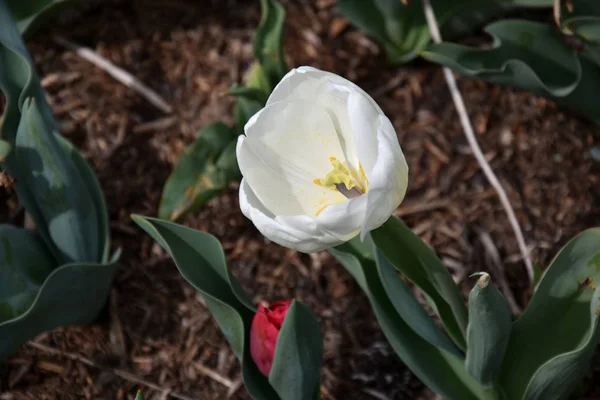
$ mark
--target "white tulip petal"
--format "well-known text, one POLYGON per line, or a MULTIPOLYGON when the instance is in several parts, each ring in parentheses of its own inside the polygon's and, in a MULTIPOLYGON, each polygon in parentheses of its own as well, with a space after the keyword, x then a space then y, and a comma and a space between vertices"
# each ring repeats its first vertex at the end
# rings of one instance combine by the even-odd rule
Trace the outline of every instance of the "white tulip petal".
MULTIPOLYGON (((319 88, 321 83, 325 81, 347 88, 348 92, 358 91, 367 97, 374 105, 378 112, 383 113, 375 101, 361 88, 352 82, 340 76, 330 72, 324 71, 308 66, 304 66, 292 70, 286 74, 279 84, 275 87, 268 100, 267 105, 284 100, 302 99, 316 101, 320 101, 319 96, 323 94, 319 88)), ((320 103, 327 106, 325 101, 320 103)))
POLYGON ((290 101, 274 103, 264 108, 251 125, 247 124, 245 130, 246 136, 252 141, 273 151, 275 155, 284 158, 283 162, 300 168, 307 173, 307 179, 311 180, 328 173, 332 169, 329 157, 343 159, 344 154, 340 145, 340 139, 329 115, 325 108, 316 103, 305 100, 290 101))
POLYGON ((353 88, 344 83, 336 82, 326 76, 320 80, 315 89, 316 93, 317 102, 326 108, 335 127, 340 137, 340 143, 345 155, 345 159, 348 165, 359 166, 359 159, 356 146, 354 140, 347 110, 348 99, 353 88))
POLYGON ((241 181, 239 194, 240 206, 243 214, 252 221, 259 231, 266 237, 276 243, 283 246, 296 249, 307 252, 314 251, 322 246, 319 235, 313 235, 312 232, 305 232, 298 230, 279 221, 270 213, 260 201, 249 185, 245 178, 241 181))
POLYGON ((251 186, 259 193, 258 197, 263 204, 276 215, 283 214, 291 215, 303 213, 303 208, 299 202, 295 193, 291 188, 299 188, 305 181, 291 182, 291 178, 285 179, 280 171, 266 164, 252 149, 247 143, 247 138, 243 135, 238 138, 236 153, 239 167, 245 179, 249 181, 251 186))
POLYGON ((263 203, 277 215, 307 214, 315 217, 327 205, 345 201, 345 197, 338 192, 315 185, 314 180, 324 178, 332 169, 329 157, 344 159, 344 154, 337 133, 329 116, 325 110, 316 104, 305 101, 275 103, 265 108, 246 127, 246 138, 238 141, 238 154, 240 169, 263 203))
MULTIPOLYGON (((346 156, 345 159, 350 165, 357 166, 360 158, 357 153, 356 149, 361 149, 361 145, 355 142, 356 133, 351 125, 350 117, 362 114, 362 110, 354 107, 351 109, 348 104, 350 95, 365 96, 361 99, 371 104, 369 110, 374 110, 375 117, 383 111, 368 94, 352 82, 335 74, 310 67, 300 67, 289 72, 275 88, 267 102, 267 106, 280 101, 288 101, 300 99, 315 102, 327 108, 342 140, 342 147, 346 156)), ((372 141, 376 143, 375 128, 371 132, 372 141)), ((366 173, 366 167, 363 162, 363 167, 366 173)), ((365 103, 360 105, 364 107, 365 103)))
POLYGON ((377 130, 379 126, 379 116, 381 115, 373 105, 373 102, 363 94, 355 91, 349 95, 347 112, 349 116, 350 124, 352 129, 354 142, 359 152, 359 159, 363 167, 364 172, 369 180, 371 179, 370 174, 377 160, 378 154, 378 143, 377 130))
MULTIPOLYGON (((314 252, 343 243, 360 233, 362 239, 370 231, 382 225, 403 200, 407 188, 408 168, 392 124, 372 98, 355 84, 337 75, 309 67, 302 67, 289 72, 276 87, 267 102, 266 107, 250 119, 245 128, 246 135, 239 139, 237 149, 238 162, 244 178, 240 187, 240 205, 244 214, 251 219, 261 233, 274 242, 304 252, 314 252), (361 166, 368 180, 368 192, 347 200, 339 191, 326 189, 315 183, 314 179, 324 179, 333 169, 329 157, 334 157, 351 169, 357 169, 361 166)), ((339 183, 342 178, 331 175, 339 183)))
POLYGON ((369 178, 369 187, 366 215, 361 228, 361 241, 368 232, 381 226, 401 203, 406 193, 408 180, 408 166, 398 142, 394 128, 386 116, 382 115, 378 118, 380 126, 377 132, 378 146, 377 160, 369 178))
POLYGON ((341 203, 331 205, 322 211, 316 219, 321 229, 329 233, 330 235, 339 239, 343 242, 352 238, 359 234, 362 223, 365 218, 367 208, 368 196, 362 195, 358 197, 353 198, 341 203))
POLYGON ((276 220, 285 226, 296 231, 302 230, 314 240, 306 240, 294 247, 297 250, 306 253, 310 253, 320 251, 340 244, 347 240, 333 235, 329 232, 323 229, 313 218, 303 215, 299 215, 295 216, 280 216, 276 217, 276 220))
POLYGON ((314 100, 315 89, 322 77, 323 70, 321 71, 311 67, 300 67, 302 68, 293 69, 286 74, 283 78, 276 86, 267 100, 266 107, 276 102, 284 100, 301 99, 309 100, 310 99, 314 100))

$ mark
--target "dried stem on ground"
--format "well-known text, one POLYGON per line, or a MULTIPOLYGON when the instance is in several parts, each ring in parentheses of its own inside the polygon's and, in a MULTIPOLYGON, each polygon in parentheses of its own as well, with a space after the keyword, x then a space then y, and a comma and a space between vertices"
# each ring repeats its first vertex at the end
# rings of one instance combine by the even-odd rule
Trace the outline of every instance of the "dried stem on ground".
MULTIPOLYGON (((521 254, 526 267, 528 276, 531 284, 533 284, 534 276, 533 268, 529 253, 522 231, 511 204, 505 191, 486 159, 476 139, 472 125, 461 94, 457 86, 456 80, 453 74, 449 68, 443 67, 444 75, 463 128, 466 137, 475 157, 489 182, 495 189, 505 210, 516 237, 521 254)), ((431 34, 432 38, 435 43, 441 43, 441 36, 435 15, 429 0, 423 0, 424 12, 431 34)))
POLYGON ((104 70, 115 79, 137 92, 149 102, 157 108, 165 113, 172 113, 172 107, 159 95, 128 72, 120 68, 90 49, 72 42, 61 36, 57 35, 53 37, 54 42, 69 49, 74 51, 76 55, 104 70))
POLYGON ((80 362, 88 366, 102 370, 113 374, 123 379, 159 392, 163 394, 163 398, 171 397, 180 400, 193 400, 192 398, 176 392, 172 392, 170 389, 161 387, 151 382, 149 382, 129 372, 119 369, 112 369, 103 367, 94 361, 81 355, 75 353, 65 352, 31 340, 27 345, 48 354, 69 358, 69 359, 80 362))

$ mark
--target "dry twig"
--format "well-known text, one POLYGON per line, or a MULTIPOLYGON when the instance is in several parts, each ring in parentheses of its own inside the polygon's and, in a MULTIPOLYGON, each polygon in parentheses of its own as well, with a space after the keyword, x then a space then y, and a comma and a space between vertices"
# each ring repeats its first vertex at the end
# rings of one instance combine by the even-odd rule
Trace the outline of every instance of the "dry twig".
POLYGON ((165 113, 172 113, 172 107, 158 94, 128 72, 117 66, 108 60, 102 57, 92 50, 88 48, 72 42, 61 36, 53 36, 54 42, 71 50, 80 57, 102 69, 118 81, 137 92, 154 106, 165 113))
POLYGON ((165 396, 169 396, 176 399, 183 400, 195 400, 192 398, 159 386, 151 382, 146 381, 139 377, 124 370, 105 368, 90 359, 75 353, 66 352, 32 341, 27 345, 48 354, 65 357, 82 363, 88 366, 107 372, 111 373, 123 379, 136 384, 144 386, 161 393, 165 396))
MULTIPOLYGON (((528 249, 525 242, 522 231, 511 204, 505 191, 486 159, 476 139, 472 125, 461 94, 457 86, 456 80, 449 68, 443 67, 443 72, 462 125, 464 132, 475 157, 489 182, 495 189, 505 210, 516 237, 522 258, 525 264, 530 282, 533 284, 534 277, 533 268, 528 249)), ((429 0, 423 0, 425 16, 430 30, 433 41, 436 43, 441 43, 441 37, 437 21, 429 0)))
POLYGON ((226 387, 230 389, 234 386, 234 382, 233 382, 228 378, 223 376, 216 371, 205 366, 198 362, 193 363, 193 365, 199 372, 226 387))

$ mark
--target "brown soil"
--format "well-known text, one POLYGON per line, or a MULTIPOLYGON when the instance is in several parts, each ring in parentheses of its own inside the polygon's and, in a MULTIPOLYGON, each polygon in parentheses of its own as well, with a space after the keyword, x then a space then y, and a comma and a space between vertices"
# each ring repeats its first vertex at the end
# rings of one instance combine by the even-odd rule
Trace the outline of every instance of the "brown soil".
MULTIPOLYGON (((96 324, 83 327, 60 328, 39 336, 0 367, 0 399, 132 399, 137 388, 143 388, 148 398, 249 399, 240 383, 240 367, 199 296, 181 277, 166 254, 128 218, 131 213, 156 215, 162 187, 184 145, 191 142, 199 128, 218 119, 232 123, 232 99, 222 95, 231 84, 239 81, 252 60, 251 38, 259 18, 258 2, 247 0, 151 0, 134 0, 97 3, 40 33, 28 43, 64 135, 77 144, 94 167, 106 194, 111 219, 113 246, 124 251, 108 307, 96 324), (164 115, 123 85, 53 42, 50 34, 58 34, 91 47, 157 90, 175 108, 173 115, 164 115), (138 379, 163 389, 149 388, 138 379)), ((337 11, 334 0, 287 1, 286 49, 289 66, 312 65, 344 75, 371 93, 394 122, 411 169, 409 192, 399 212, 410 226, 437 250, 467 294, 471 284, 466 277, 474 271, 492 270, 489 247, 483 246, 482 235, 489 234, 500 255, 512 288, 522 308, 531 294, 511 228, 496 195, 483 176, 466 143, 439 68, 418 62, 408 67, 390 68, 376 45, 362 33, 348 27, 337 11)), ((296 297, 308 303, 320 318, 325 338, 325 364, 322 374, 323 399, 434 399, 433 394, 423 386, 393 353, 379 329, 364 295, 346 272, 326 253, 303 255, 267 242, 239 211, 235 184, 230 190, 184 221, 186 225, 214 233, 224 244, 231 269, 257 301, 296 297)), ((483 148, 513 202, 535 262, 545 267, 558 249, 577 232, 600 223, 600 163, 591 157, 589 147, 600 144, 599 127, 547 101, 515 90, 462 79, 460 85, 483 148)), ((600 358, 596 358, 579 399, 600 399, 600 358)), ((23 220, 13 197, 4 193, 2 201, 10 207, 0 215, 2 223, 23 220)))

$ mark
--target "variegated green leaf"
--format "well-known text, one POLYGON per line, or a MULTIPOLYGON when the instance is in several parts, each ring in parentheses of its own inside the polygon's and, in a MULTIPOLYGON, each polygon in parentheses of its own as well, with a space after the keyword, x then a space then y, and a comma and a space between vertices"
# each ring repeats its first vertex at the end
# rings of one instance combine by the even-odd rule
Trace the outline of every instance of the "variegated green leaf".
POLYGON ((510 399, 543 400, 559 400, 566 399, 587 372, 593 353, 600 338, 600 289, 595 288, 600 279, 600 228, 584 231, 569 242, 559 253, 544 274, 530 303, 520 318, 514 323, 503 366, 500 381, 510 399))
POLYGON ((56 262, 39 235, 32 231, 7 225, 0 225, 0 323, 19 316, 30 307, 38 293, 40 287, 46 278, 56 266, 56 262))

